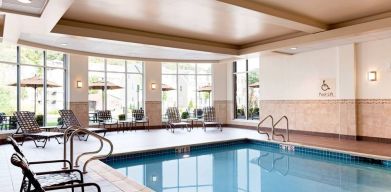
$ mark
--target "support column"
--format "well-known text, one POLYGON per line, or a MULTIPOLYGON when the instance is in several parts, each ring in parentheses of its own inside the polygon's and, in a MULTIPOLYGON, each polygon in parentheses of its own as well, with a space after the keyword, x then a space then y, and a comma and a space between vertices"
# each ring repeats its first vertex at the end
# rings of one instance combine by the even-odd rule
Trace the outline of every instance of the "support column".
POLYGON ((145 85, 145 110, 146 114, 149 118, 150 122, 150 126, 161 126, 162 124, 161 92, 161 63, 159 62, 147 61, 144 63, 145 85), (153 90, 151 86, 153 82, 154 83, 156 84, 156 89, 153 90))

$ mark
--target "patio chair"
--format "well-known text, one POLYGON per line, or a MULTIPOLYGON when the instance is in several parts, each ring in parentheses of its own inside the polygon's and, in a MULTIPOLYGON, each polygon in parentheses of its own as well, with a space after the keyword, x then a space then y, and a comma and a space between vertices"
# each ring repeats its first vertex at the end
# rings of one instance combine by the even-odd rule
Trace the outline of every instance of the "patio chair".
MULTIPOLYGON (((72 126, 74 127, 83 128, 81 124, 72 110, 59 110, 59 113, 61 117, 63 122, 63 126, 65 126, 65 128, 68 128, 72 126)), ((87 127, 89 128, 84 128, 88 130, 88 131, 95 132, 103 132, 105 137, 107 130, 108 129, 102 128, 93 128, 87 127)), ((88 134, 87 137, 85 139, 86 142, 88 139, 88 134)), ((81 140, 80 136, 79 139, 81 140)))
POLYGON ((186 122, 182 122, 181 119, 181 115, 180 117, 178 108, 174 107, 169 107, 167 110, 166 115, 167 113, 168 120, 167 124, 168 126, 167 128, 171 130, 172 133, 174 133, 174 129, 177 128, 186 128, 189 133, 191 130, 190 124, 186 122))
POLYGON ((143 109, 134 109, 136 110, 132 110, 132 114, 134 125, 136 126, 141 123, 144 128, 144 130, 148 130, 149 132, 149 121, 148 117, 145 116, 144 111, 143 109))
POLYGON ((117 131, 119 128, 118 120, 113 118, 112 119, 111 111, 109 110, 99 110, 101 111, 97 111, 97 119, 100 127, 102 124, 105 129, 107 125, 110 128, 112 128, 112 126, 116 126, 117 131))
POLYGON ((58 137, 63 137, 63 133, 59 132, 50 132, 42 131, 37 122, 35 119, 35 116, 33 112, 25 111, 14 112, 14 114, 16 117, 18 128, 15 134, 21 134, 23 138, 21 146, 24 142, 26 138, 31 138, 37 148, 42 147, 40 148, 45 148, 47 141, 51 138, 55 138, 60 145, 61 143, 58 139, 58 137), (37 142, 42 142, 43 144, 42 145, 38 145, 37 142))
POLYGON ((96 187, 98 192, 101 192, 99 185, 92 183, 83 183, 83 174, 78 170, 67 170, 51 171, 35 173, 31 170, 28 163, 21 156, 15 153, 11 156, 11 163, 15 166, 21 168, 22 172, 24 176, 22 182, 20 192, 42 192, 54 190, 65 189, 72 189, 73 192, 75 188, 81 188, 83 192, 85 187, 93 186, 96 187))
POLYGON ((206 131, 206 129, 209 125, 209 127, 214 126, 221 131, 223 130, 221 123, 218 122, 216 116, 215 108, 213 107, 204 107, 203 109, 204 113, 203 126, 204 131, 206 131))

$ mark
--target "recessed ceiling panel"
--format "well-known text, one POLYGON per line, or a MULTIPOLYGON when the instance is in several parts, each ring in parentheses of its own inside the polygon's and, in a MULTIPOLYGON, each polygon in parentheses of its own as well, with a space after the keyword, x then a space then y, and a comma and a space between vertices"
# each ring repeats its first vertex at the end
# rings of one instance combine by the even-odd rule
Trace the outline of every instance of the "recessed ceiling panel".
POLYGON ((154 59, 186 60, 221 60, 233 57, 231 55, 219 54, 207 52, 189 50, 165 47, 132 43, 99 39, 57 34, 46 34, 48 35, 31 34, 21 33, 20 40, 64 49, 68 49, 85 52, 108 55, 128 57, 132 57, 154 59))
POLYGON ((78 0, 73 3, 66 13, 63 18, 66 19, 98 24, 139 30, 163 34, 218 42, 238 45, 245 44, 274 37, 297 32, 297 31, 265 21, 265 16, 258 12, 224 3, 213 0, 109 0, 78 0))
POLYGON ((382 13, 387 11, 391 11, 391 0, 253 0, 255 1, 268 6, 282 10, 288 11, 294 13, 308 17, 318 20, 327 24, 334 24, 360 18, 382 13))
POLYGON ((48 1, 49 0, 31 0, 30 3, 23 3, 17 0, 0 0, 0 10, 6 12, 10 12, 22 14, 39 16, 41 15, 48 1))

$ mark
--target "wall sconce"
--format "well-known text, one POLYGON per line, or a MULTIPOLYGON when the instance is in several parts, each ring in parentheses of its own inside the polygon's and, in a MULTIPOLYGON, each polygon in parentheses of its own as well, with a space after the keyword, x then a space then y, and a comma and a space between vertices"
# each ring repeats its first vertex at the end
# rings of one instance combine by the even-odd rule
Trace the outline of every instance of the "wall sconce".
POLYGON ((154 90, 155 90, 157 86, 156 83, 151 83, 151 89, 154 90))
POLYGON ((372 71, 368 72, 368 80, 371 81, 376 81, 377 79, 377 75, 376 71, 372 71))
POLYGON ((77 81, 77 88, 82 88, 83 86, 83 85, 82 81, 77 81))

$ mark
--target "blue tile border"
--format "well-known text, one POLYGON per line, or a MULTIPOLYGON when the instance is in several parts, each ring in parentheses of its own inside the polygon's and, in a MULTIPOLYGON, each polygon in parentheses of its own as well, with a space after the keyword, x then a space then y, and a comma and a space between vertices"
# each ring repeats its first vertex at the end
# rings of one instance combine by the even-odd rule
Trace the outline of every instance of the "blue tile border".
MULTIPOLYGON (((284 150, 280 143, 276 143, 267 141, 262 141, 247 139, 242 139, 240 140, 230 141, 215 143, 195 145, 190 145, 190 153, 195 151, 199 151, 211 149, 223 149, 227 147, 234 146, 238 146, 242 144, 252 144, 257 147, 275 149, 280 149, 280 152, 289 155, 305 156, 307 157, 310 155, 317 159, 324 160, 333 161, 337 160, 343 163, 353 164, 366 163, 378 165, 384 167, 391 168, 391 160, 381 160, 370 158, 358 156, 346 153, 336 152, 311 148, 307 147, 284 144, 282 145, 294 146, 294 150, 284 150)), ((167 149, 159 149, 151 151, 138 152, 126 154, 114 155, 102 160, 105 163, 110 163, 118 161, 123 161, 127 159, 138 159, 149 158, 155 156, 172 155, 176 154, 175 147, 167 149)))

